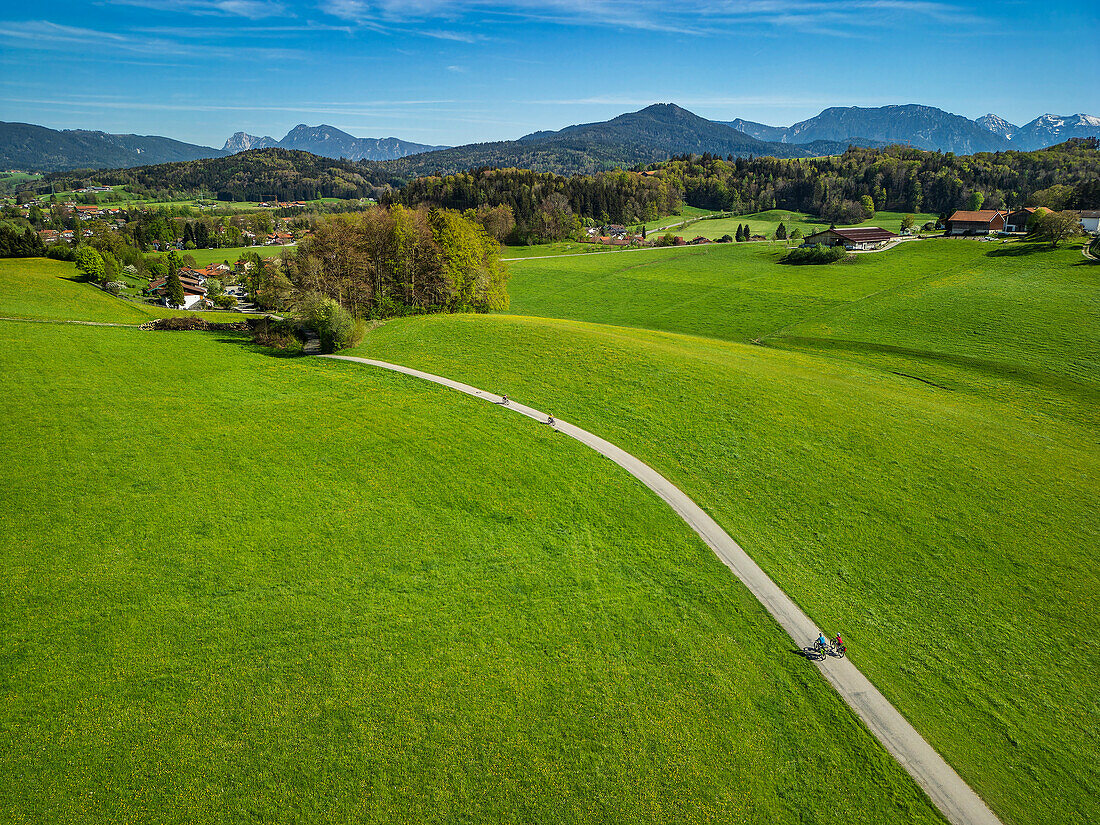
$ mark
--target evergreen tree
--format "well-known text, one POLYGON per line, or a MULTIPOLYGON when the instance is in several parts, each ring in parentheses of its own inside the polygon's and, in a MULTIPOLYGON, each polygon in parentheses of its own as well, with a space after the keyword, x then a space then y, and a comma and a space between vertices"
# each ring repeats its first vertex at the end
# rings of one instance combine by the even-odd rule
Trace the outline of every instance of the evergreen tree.
POLYGON ((775 232, 775 236, 777 240, 786 240, 788 236, 787 230, 784 223, 780 222, 775 232))
POLYGON ((185 298, 183 287, 177 268, 170 272, 166 286, 166 296, 169 303, 176 306, 182 306, 184 302, 185 298))
POLYGON ((743 234, 743 240, 747 241, 751 240, 751 231, 749 225, 746 223, 744 227, 743 234))
POLYGON ((735 240, 737 242, 742 242, 744 239, 744 232, 743 227, 740 223, 736 229, 735 240))

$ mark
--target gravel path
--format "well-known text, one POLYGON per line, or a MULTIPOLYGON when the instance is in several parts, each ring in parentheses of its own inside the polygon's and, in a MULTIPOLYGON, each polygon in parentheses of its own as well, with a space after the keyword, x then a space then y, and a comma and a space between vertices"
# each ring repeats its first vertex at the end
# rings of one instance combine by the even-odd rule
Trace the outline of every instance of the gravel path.
MULTIPOLYGON (((819 670, 879 740, 924 790, 946 818, 955 825, 1000 825, 999 821, 980 798, 849 660, 829 658, 815 663, 819 670)), ((672 483, 638 459, 599 437, 560 419, 552 425, 556 431, 580 441, 610 459, 633 475, 669 504, 746 586, 787 633, 799 648, 809 645, 816 637, 818 628, 717 523, 672 483)), ((430 381, 501 406, 501 397, 462 383, 403 366, 352 356, 329 355, 324 357, 375 366, 430 381)), ((540 422, 547 423, 547 414, 510 400, 506 408, 540 422)))
POLYGON ((131 324, 72 320, 56 319, 20 318, 10 317, 0 317, 0 321, 36 323, 63 324, 69 324, 93 326, 134 328, 140 328, 140 324, 131 324))

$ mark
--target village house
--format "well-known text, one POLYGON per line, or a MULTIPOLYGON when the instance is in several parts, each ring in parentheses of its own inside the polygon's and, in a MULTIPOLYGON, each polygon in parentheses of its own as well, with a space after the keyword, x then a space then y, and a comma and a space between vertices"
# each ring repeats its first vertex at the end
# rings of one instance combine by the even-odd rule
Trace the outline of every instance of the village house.
POLYGON ((877 248, 897 238, 897 234, 878 227, 842 227, 829 229, 809 235, 804 239, 803 246, 815 246, 819 244, 829 247, 842 246, 849 250, 864 250, 877 248))
POLYGON ((1033 215, 1041 211, 1048 211, 1043 207, 1026 207, 1010 211, 1005 214, 1005 224, 1004 231, 1021 233, 1027 231, 1029 223, 1033 215))
POLYGON ((56 243, 60 240, 60 233, 56 230, 40 230, 38 234, 44 245, 50 245, 56 243))
POLYGON ((1081 225, 1085 231, 1092 234, 1096 234, 1100 233, 1100 210, 1084 210, 1080 212, 1080 221, 1081 225))
MULTIPOLYGON (((181 268, 178 272, 183 289, 184 301, 180 308, 188 309, 201 308, 212 304, 207 298, 206 279, 201 273, 187 268, 181 268)), ((168 278, 164 276, 151 281, 147 290, 151 293, 163 297, 167 297, 167 286, 168 278)))
POLYGON ((988 210, 972 211, 958 210, 947 219, 945 233, 952 236, 967 235, 986 235, 1006 230, 1005 213, 995 210, 988 210))

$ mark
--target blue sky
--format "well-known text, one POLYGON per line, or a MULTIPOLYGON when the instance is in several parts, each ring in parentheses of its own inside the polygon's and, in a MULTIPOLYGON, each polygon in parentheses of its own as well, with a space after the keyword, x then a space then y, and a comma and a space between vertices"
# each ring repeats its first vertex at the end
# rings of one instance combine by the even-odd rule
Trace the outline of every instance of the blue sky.
POLYGON ((746 118, 780 126, 812 116, 827 106, 921 102, 974 118, 990 110, 1020 124, 1044 112, 1100 114, 1100 2, 1086 0, 981 4, 920 0, 730 0, 726 2, 613 0, 380 0, 107 0, 8 2, 0 7, 0 120, 166 136, 218 147, 237 129, 281 138, 296 123, 328 123, 358 136, 400 138, 438 145, 515 138, 531 131, 600 120, 656 102, 674 102, 712 119, 746 118), (1018 81, 1011 88, 997 79, 1005 71, 1018 81))

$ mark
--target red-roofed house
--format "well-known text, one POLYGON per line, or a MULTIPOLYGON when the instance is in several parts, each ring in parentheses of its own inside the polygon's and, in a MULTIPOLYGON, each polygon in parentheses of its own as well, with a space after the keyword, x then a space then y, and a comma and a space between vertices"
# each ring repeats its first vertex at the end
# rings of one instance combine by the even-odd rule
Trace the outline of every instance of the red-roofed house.
POLYGON ((873 249, 899 237, 894 233, 878 227, 841 227, 832 228, 807 236, 804 240, 804 246, 813 246, 820 244, 830 247, 835 246, 842 246, 848 249, 873 249))
POLYGON ((958 209, 946 222, 946 235, 985 235, 1006 230, 1005 213, 995 210, 966 211, 958 209))

